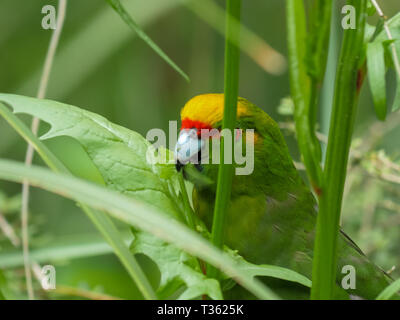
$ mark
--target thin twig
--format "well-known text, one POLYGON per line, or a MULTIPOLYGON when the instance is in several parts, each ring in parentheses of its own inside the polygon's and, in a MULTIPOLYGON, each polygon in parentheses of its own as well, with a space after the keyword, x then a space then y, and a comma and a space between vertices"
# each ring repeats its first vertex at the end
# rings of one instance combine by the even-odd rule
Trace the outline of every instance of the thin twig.
POLYGON ((0 228, 3 232, 4 234, 10 241, 14 246, 18 246, 20 245, 20 241, 13 229, 12 227, 5 218, 1 212, 0 213, 0 228))
POLYGON ((35 277, 41 285, 42 287, 43 280, 45 276, 43 275, 41 266, 37 263, 33 261, 31 264, 31 268, 35 277))
POLYGON ((400 221, 400 203, 397 203, 391 200, 387 199, 383 201, 382 201, 380 205, 384 208, 391 211, 397 212, 399 214, 398 217, 399 218, 398 220, 400 221))
MULTIPOLYGON (((56 27, 52 35, 46 56, 37 96, 38 98, 43 99, 45 96, 51 69, 62 29, 65 16, 67 0, 59 0, 58 7, 58 11, 56 27)), ((29 185, 27 181, 24 181, 22 188, 22 202, 21 213, 22 235, 23 252, 24 260, 24 264, 28 296, 30 300, 34 300, 34 295, 32 283, 32 278, 29 257, 29 245, 28 222, 29 185)), ((25 160, 25 165, 29 167, 32 163, 34 151, 33 146, 29 143, 27 150, 25 160)), ((40 122, 38 118, 34 117, 31 127, 32 131, 35 135, 37 134, 40 122)))
POLYGON ((382 173, 377 175, 378 177, 386 181, 398 184, 400 184, 400 176, 394 174, 388 173, 382 173))
POLYGON ((390 160, 389 158, 385 157, 380 157, 379 159, 386 168, 389 168, 400 173, 400 165, 390 160))
POLYGON ((58 286, 57 288, 53 290, 53 292, 64 295, 81 297, 93 300, 123 300, 122 298, 116 297, 101 293, 91 291, 83 289, 67 286, 58 286))
MULTIPOLYGON (((386 33, 389 40, 393 40, 393 37, 391 33, 390 29, 387 23, 387 18, 384 14, 382 10, 376 0, 371 0, 372 3, 376 9, 378 14, 383 21, 384 28, 386 33)), ((400 80, 400 64, 395 45, 393 42, 390 44, 392 51, 393 57, 393 61, 395 68, 400 80)))

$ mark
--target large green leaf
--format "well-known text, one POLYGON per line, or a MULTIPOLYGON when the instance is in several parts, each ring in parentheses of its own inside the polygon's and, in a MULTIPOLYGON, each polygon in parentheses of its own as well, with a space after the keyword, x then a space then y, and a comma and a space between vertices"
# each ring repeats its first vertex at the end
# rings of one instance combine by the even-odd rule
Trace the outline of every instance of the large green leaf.
MULTIPOLYGON (((127 271, 135 282, 145 298, 150 299, 155 299, 156 296, 152 288, 145 275, 142 271, 135 258, 131 255, 120 234, 113 222, 106 214, 100 211, 90 208, 81 202, 79 205, 89 218, 112 247, 114 252, 119 258, 121 262, 125 267, 127 271)), ((44 161, 52 170, 69 175, 71 174, 61 161, 33 134, 31 130, 4 105, 4 103, 0 103, 0 113, 21 136, 34 147, 44 161)))
POLYGON ((0 94, 0 99, 12 107, 15 113, 26 113, 37 117, 51 125, 51 129, 41 138, 43 140, 59 136, 69 136, 76 139, 82 146, 101 174, 107 186, 129 196, 152 204, 168 214, 177 217, 180 209, 174 201, 174 197, 168 180, 159 178, 161 168, 165 176, 175 175, 174 165, 151 165, 146 161, 146 151, 151 144, 140 135, 130 130, 112 123, 100 115, 69 105, 49 100, 41 100, 17 95, 5 94, 0 94))
POLYGON ((35 166, 27 167, 14 161, 0 160, 0 179, 4 179, 17 182, 28 181, 32 186, 36 186, 82 203, 94 208, 108 212, 113 217, 133 226, 150 233, 212 264, 234 279, 248 290, 261 299, 278 299, 274 293, 237 267, 237 263, 227 254, 211 245, 208 241, 173 218, 169 217, 153 206, 128 197, 107 188, 69 175, 52 172, 35 166))

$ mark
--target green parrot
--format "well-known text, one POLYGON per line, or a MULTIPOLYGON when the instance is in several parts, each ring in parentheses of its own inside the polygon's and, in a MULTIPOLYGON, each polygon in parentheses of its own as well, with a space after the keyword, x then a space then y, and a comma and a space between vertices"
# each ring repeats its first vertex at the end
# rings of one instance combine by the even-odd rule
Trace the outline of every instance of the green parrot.
MULTIPOLYGON (((248 261, 257 264, 266 264, 275 265, 291 269, 311 279, 313 253, 316 219, 318 209, 316 201, 310 189, 303 181, 295 167, 282 134, 276 122, 261 109, 245 99, 239 97, 237 107, 237 116, 236 129, 254 129, 254 169, 250 175, 234 175, 224 237, 225 244, 236 251, 248 261)), ((196 214, 210 230, 213 217, 218 165, 209 160, 204 164, 201 157, 205 147, 205 139, 219 139, 218 135, 201 135, 202 130, 221 129, 223 116, 224 102, 224 94, 204 94, 192 98, 183 108, 181 112, 182 127, 175 150, 176 163, 177 170, 183 170, 184 177, 194 183, 193 203, 196 214)), ((335 294, 336 299, 360 298, 365 299, 374 299, 390 282, 390 278, 385 272, 368 260, 361 249, 341 230, 338 242, 338 264, 335 294), (354 267, 356 277, 355 288, 343 289, 341 285, 343 277, 342 268, 347 265, 354 267)), ((292 299, 309 297, 309 288, 276 279, 263 278, 264 282, 283 297, 292 299)), ((225 293, 225 299, 242 299, 251 298, 250 293, 237 286, 225 293)), ((245 143, 246 135, 242 134, 239 138, 245 143)))

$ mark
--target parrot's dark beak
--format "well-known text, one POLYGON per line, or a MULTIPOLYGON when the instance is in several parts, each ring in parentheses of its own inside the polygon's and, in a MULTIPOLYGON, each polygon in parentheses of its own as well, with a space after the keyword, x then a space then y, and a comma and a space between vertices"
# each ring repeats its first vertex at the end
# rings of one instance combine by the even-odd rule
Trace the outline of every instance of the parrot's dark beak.
POLYGON ((176 167, 176 169, 179 173, 182 168, 183 166, 184 168, 184 164, 180 163, 179 160, 177 160, 175 165, 176 167))
POLYGON ((204 146, 204 141, 198 137, 196 129, 185 129, 180 132, 177 143, 175 147, 175 152, 174 152, 176 164, 176 168, 178 172, 188 163, 193 163, 196 167, 199 165, 201 158, 201 150, 204 146))

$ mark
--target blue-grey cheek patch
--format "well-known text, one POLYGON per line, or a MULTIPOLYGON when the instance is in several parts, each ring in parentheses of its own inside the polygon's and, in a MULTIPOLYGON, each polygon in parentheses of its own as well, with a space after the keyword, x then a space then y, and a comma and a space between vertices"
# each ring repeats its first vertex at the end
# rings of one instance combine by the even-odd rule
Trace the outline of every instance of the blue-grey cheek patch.
POLYGON ((197 137, 197 132, 192 130, 182 131, 179 136, 177 144, 175 148, 175 156, 178 161, 183 164, 190 162, 197 163, 198 155, 199 151, 200 152, 204 145, 204 141, 203 141, 197 137))

